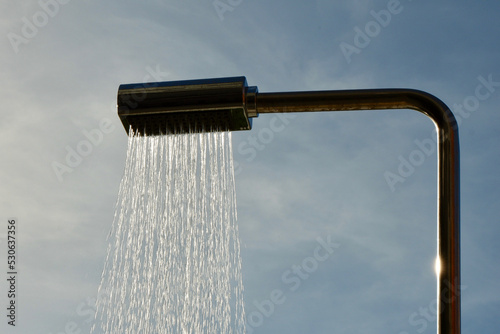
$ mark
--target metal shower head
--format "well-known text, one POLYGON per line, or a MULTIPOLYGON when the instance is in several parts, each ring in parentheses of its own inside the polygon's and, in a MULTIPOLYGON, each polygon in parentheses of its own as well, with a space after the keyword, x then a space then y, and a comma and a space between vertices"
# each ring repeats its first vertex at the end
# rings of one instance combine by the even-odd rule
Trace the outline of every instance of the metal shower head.
POLYGON ((255 98, 257 91, 257 87, 248 87, 246 77, 232 77, 226 78, 131 84, 120 85, 118 92, 118 114, 127 133, 131 127, 134 132, 145 136, 178 133, 210 131, 227 131, 250 130, 252 125, 251 117, 256 117, 255 106, 255 98))

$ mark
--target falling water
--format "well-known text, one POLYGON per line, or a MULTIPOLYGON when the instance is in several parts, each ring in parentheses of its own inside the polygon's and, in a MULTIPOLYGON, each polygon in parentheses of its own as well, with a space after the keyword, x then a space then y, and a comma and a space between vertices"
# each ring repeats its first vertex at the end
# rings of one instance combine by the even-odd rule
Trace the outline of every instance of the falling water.
POLYGON ((236 205, 231 135, 228 131, 207 133, 144 137, 130 135, 125 171, 120 187, 115 216, 109 239, 109 247, 98 295, 96 319, 92 332, 96 334, 107 333, 127 334, 152 333, 245 333, 240 251, 236 218, 236 205))

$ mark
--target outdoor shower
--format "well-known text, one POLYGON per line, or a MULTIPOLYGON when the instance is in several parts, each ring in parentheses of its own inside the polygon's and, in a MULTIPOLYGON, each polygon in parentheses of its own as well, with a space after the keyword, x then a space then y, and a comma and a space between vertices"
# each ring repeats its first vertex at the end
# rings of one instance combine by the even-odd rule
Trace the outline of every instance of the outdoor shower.
POLYGON ((273 113, 321 111, 375 110, 390 109, 412 109, 422 112, 433 120, 438 130, 438 215, 437 260, 439 265, 437 295, 438 304, 437 321, 438 334, 460 334, 460 210, 459 169, 459 144, 457 123, 452 113, 444 103, 432 95, 421 91, 408 89, 389 89, 264 93, 258 93, 257 87, 248 87, 245 77, 150 83, 121 85, 118 92, 118 114, 127 132, 140 134, 144 136, 189 132, 251 130, 252 119, 260 114, 273 113))

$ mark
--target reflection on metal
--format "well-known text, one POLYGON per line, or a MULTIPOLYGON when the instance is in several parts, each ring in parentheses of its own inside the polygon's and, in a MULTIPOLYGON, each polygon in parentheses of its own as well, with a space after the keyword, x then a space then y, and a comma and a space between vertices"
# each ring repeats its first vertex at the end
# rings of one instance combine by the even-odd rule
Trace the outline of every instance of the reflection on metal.
MULTIPOLYGON (((143 120, 135 124, 124 121, 123 117, 140 114, 144 111, 134 112, 134 106, 149 108, 143 115, 147 121, 151 115, 160 116, 160 121, 164 122, 165 115, 172 111, 181 115, 189 124, 204 127, 206 113, 222 111, 229 118, 225 121, 216 125, 222 130, 251 129, 251 118, 260 114, 298 112, 410 109, 420 111, 432 119, 438 129, 438 252, 437 256, 439 265, 437 297, 438 303, 438 334, 460 334, 460 205, 459 174, 459 144, 457 123, 451 111, 441 100, 425 92, 407 89, 388 89, 266 93, 258 93, 257 87, 248 87, 244 77, 198 80, 190 81, 120 86, 118 103, 122 108, 119 113, 127 132, 129 125, 144 134, 143 120), (232 126, 233 111, 239 120, 232 126), (155 88, 148 92, 147 87, 155 88)), ((178 124, 172 124, 172 129, 179 129, 178 124)), ((174 117, 166 122, 177 122, 174 117)))

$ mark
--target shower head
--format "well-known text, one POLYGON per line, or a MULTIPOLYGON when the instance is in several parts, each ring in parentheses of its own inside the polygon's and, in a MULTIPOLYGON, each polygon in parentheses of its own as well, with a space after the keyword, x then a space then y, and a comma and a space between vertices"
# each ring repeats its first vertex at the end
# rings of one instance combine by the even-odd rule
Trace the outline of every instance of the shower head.
POLYGON ((131 84, 120 85, 118 92, 118 114, 127 133, 131 127, 134 133, 146 136, 178 133, 211 131, 224 131, 251 130, 251 117, 256 117, 255 98, 257 91, 257 87, 247 87, 246 77, 231 77, 227 78, 131 84))

